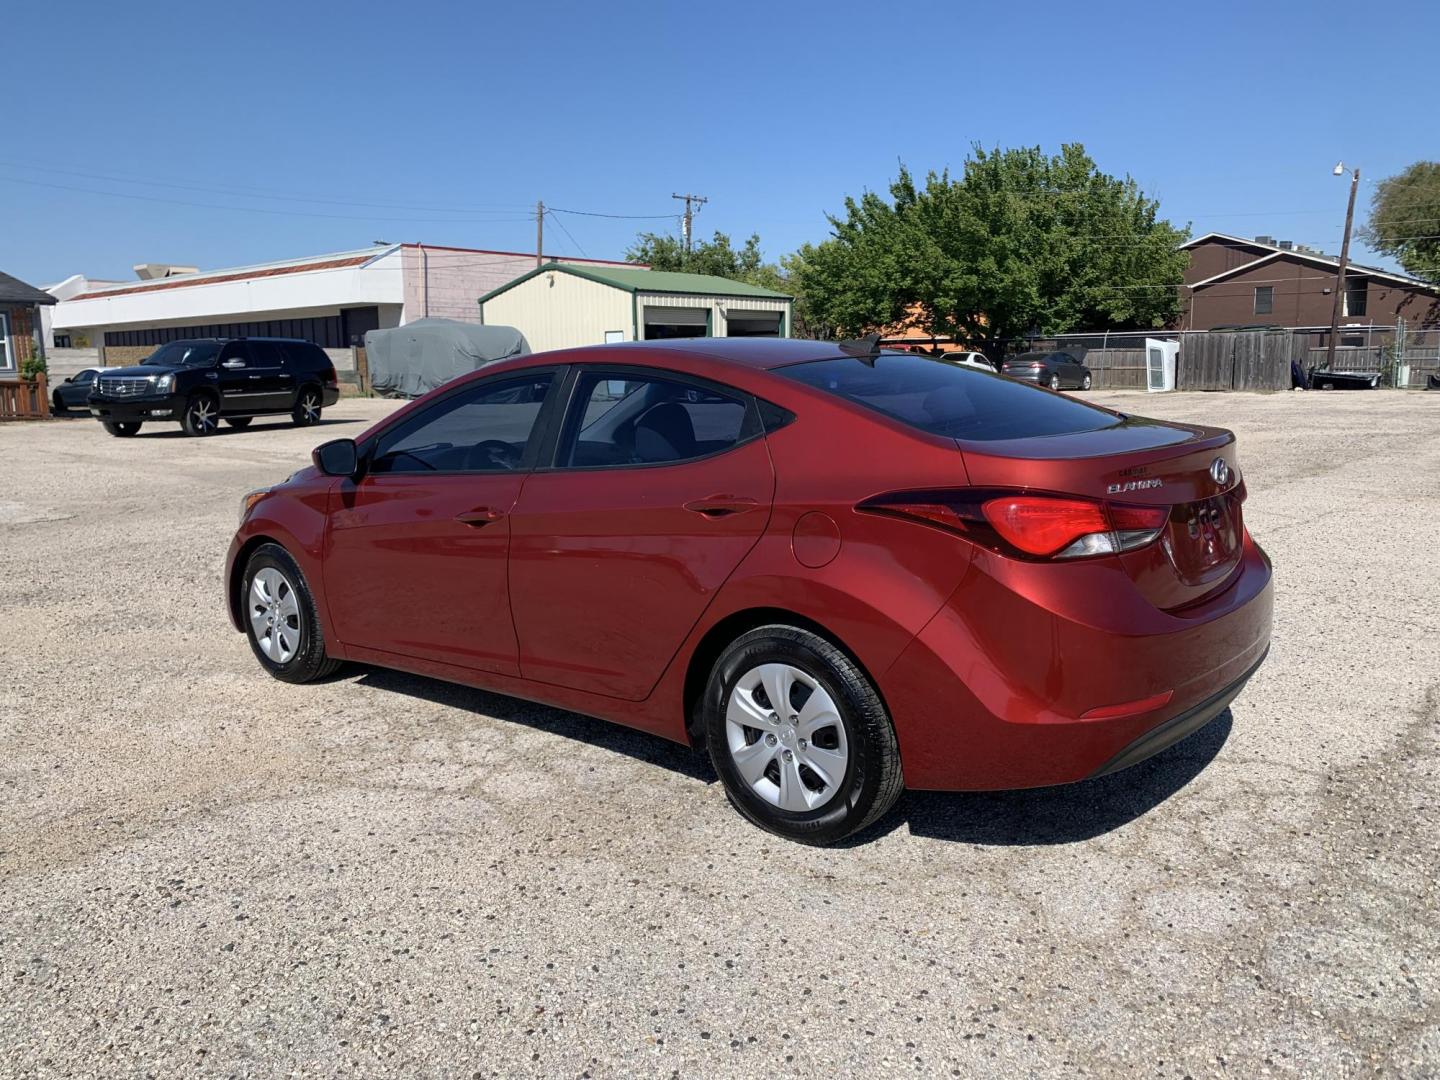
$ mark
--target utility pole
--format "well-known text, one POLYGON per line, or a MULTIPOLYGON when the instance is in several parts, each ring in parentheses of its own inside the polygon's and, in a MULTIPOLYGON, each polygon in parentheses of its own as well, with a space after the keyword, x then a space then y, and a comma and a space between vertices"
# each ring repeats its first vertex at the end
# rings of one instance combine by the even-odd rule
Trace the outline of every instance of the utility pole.
POLYGON ((692 203, 697 207, 706 203, 708 199, 704 197, 692 194, 672 194, 673 199, 683 199, 685 203, 685 209, 683 219, 683 229, 684 251, 688 257, 692 248, 692 224, 693 218, 692 203))
MULTIPOLYGON (((1345 279, 1355 203, 1360 175, 1360 170, 1357 166, 1352 172, 1348 203, 1341 249, 1337 267, 1336 285, 1326 352, 1325 370, 1333 370, 1338 329, 1345 293, 1345 279)), ((1338 163, 1333 174, 1339 176, 1344 174, 1344 163, 1338 163)))
POLYGON ((536 251, 536 267, 539 268, 543 262, 543 222, 546 211, 543 201, 537 201, 536 208, 536 226, 537 230, 536 251))

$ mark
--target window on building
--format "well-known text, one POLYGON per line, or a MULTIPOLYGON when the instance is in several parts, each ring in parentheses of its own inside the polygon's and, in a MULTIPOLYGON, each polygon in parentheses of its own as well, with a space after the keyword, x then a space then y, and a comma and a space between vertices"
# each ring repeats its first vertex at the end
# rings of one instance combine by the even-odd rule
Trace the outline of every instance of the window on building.
POLYGON ((1364 317, 1367 312, 1367 280, 1363 279, 1346 279, 1343 306, 1343 315, 1347 317, 1364 317))
POLYGON ((1267 315, 1273 313, 1273 286, 1256 286, 1254 290, 1254 301, 1253 312, 1257 315, 1267 315))
POLYGON ((8 314, 0 311, 0 370, 10 370, 15 368, 15 356, 10 336, 10 323, 8 314))

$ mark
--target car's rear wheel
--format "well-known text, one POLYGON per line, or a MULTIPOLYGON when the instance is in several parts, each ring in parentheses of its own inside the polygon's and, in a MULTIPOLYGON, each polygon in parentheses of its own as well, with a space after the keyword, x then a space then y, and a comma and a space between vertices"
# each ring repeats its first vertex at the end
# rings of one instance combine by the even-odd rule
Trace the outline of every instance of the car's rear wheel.
POLYGON ((141 422, 129 422, 103 421, 103 427, 110 435, 118 437, 130 437, 135 435, 141 430, 141 422))
POLYGON ((1048 386, 1052 391, 1059 391, 1061 388, 1061 381, 1058 374, 1052 374, 1049 379, 1048 386))
POLYGON ((1081 389, 1087 391, 1091 389, 1092 383, 1092 375, 1086 374, 1083 378, 1081 384, 1081 389))
POLYGON ((292 414, 293 422, 298 426, 307 426, 317 424, 321 418, 322 404, 320 392, 312 387, 306 387, 300 392, 292 414))
POLYGON ((219 417, 219 406, 215 399, 207 394, 198 394, 188 401, 181 421, 183 429, 188 436, 207 436, 213 434, 217 429, 219 417))
POLYGON ((251 417, 229 417, 225 419, 225 423, 232 428, 243 429, 249 426, 253 418, 251 417))
POLYGON ((847 654, 817 634, 793 626, 771 625, 755 629, 738 638, 715 663, 702 703, 702 721, 710 755, 730 801, 743 815, 761 827, 792 840, 813 845, 832 844, 864 828, 888 812, 904 789, 897 739, 887 711, 867 676, 847 654))
POLYGON ((262 666, 276 678, 293 683, 303 683, 331 675, 342 663, 326 656, 324 641, 314 598, 298 566, 284 548, 275 544, 265 544, 257 549, 247 562, 242 583, 242 603, 244 626, 253 651, 262 666))

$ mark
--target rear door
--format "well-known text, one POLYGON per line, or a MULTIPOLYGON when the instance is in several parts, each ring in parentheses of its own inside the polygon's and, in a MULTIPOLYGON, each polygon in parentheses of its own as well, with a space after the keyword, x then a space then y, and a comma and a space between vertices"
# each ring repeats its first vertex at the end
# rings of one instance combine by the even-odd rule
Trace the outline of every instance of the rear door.
POLYGON ((284 353, 279 343, 274 341, 256 340, 249 343, 252 360, 247 380, 253 392, 257 395, 252 401, 252 408, 267 410, 290 410, 294 405, 293 379, 286 369, 284 353))
POLYGON ((578 373, 552 466, 531 475, 511 515, 510 583, 522 674, 529 679, 630 700, 646 697, 717 591, 765 531, 771 508, 775 480, 754 400, 739 391, 660 370, 584 368, 578 373))

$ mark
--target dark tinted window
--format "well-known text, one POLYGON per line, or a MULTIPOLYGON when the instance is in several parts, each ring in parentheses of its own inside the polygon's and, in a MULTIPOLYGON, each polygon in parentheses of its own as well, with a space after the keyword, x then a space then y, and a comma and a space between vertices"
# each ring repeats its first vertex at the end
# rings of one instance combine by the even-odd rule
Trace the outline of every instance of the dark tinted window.
POLYGON ((589 372, 581 376, 577 384, 570 424, 557 462, 562 466, 593 467, 658 464, 688 460, 724 451, 750 435, 748 406, 741 395, 731 396, 692 384, 663 378, 589 372))
POLYGON ((251 356, 250 366, 263 369, 280 368, 283 362, 283 356, 279 343, 267 341, 251 341, 249 345, 251 356))
POLYGON ((74 383, 87 384, 93 382, 96 376, 96 371, 92 369, 85 369, 78 373, 74 379, 74 383))
POLYGON ((214 363, 219 347, 219 343, 200 341, 177 341, 162 346, 141 362, 142 364, 173 367, 186 366, 195 367, 208 366, 214 363))
POLYGON ((306 342, 283 342, 281 346, 289 366, 302 371, 320 371, 329 366, 330 362, 328 357, 319 346, 306 342))
POLYGON ((951 438, 982 441, 1063 434, 1101 429, 1120 423, 1117 417, 1075 400, 1064 398, 998 375, 913 355, 883 354, 871 365, 850 357, 804 363, 779 369, 778 374, 872 409, 923 431, 951 438))
POLYGON ((369 469, 373 472, 488 472, 512 470, 520 466, 552 379, 549 372, 500 382, 483 382, 454 394, 382 434, 369 469))

